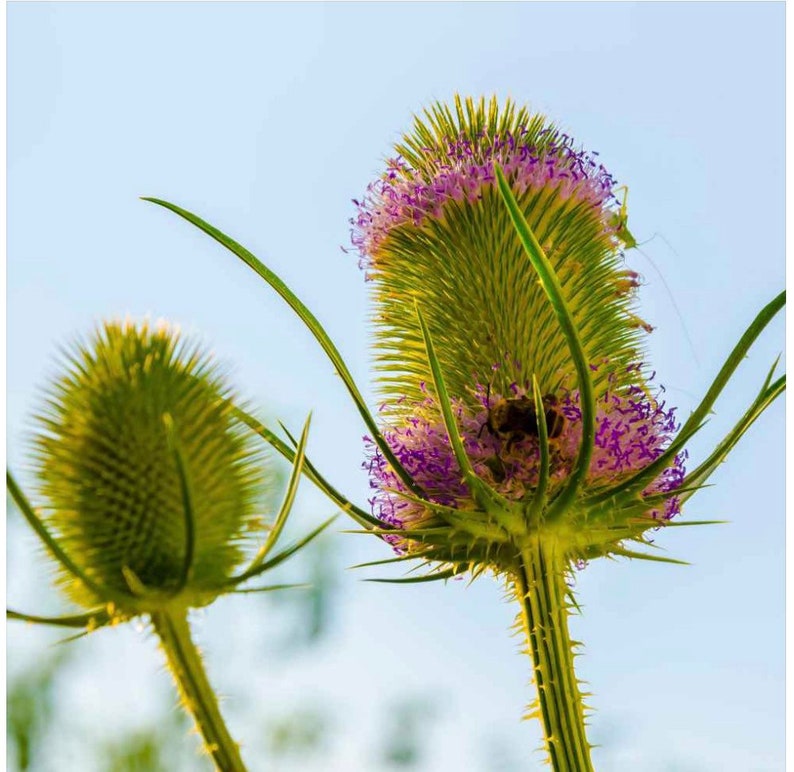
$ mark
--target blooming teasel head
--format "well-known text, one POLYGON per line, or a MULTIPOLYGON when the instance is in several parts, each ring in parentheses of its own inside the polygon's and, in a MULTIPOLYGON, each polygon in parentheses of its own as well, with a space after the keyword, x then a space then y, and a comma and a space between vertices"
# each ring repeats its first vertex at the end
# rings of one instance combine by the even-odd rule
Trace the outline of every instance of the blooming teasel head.
POLYGON ((436 104, 396 147, 397 155, 357 207, 352 234, 373 289, 376 363, 388 426, 368 443, 373 512, 402 559, 422 558, 432 571, 412 581, 439 579, 470 570, 474 577, 486 569, 505 577, 520 607, 519 621, 532 659, 538 698, 533 713, 542 721, 549 760, 557 772, 592 771, 583 696, 576 679, 567 619, 573 595, 565 575, 589 559, 610 555, 667 560, 629 548, 630 542, 649 544, 648 531, 670 523, 684 499, 697 489, 759 414, 784 388, 785 378, 772 382, 774 366, 746 415, 705 462, 685 476, 686 441, 698 429, 748 346, 783 303, 783 294, 764 309, 732 353, 703 402, 681 428, 642 364, 641 335, 649 329, 632 308, 637 276, 624 266, 623 250, 636 244, 626 227, 625 202, 618 208, 613 179, 596 160, 544 119, 513 104, 455 99, 454 109, 436 104))
MULTIPOLYGON (((426 497, 405 497, 406 487, 376 447, 370 460, 376 513, 393 525, 415 531, 440 528, 441 505, 459 530, 463 518, 484 519, 494 535, 501 528, 504 549, 488 539, 455 537, 454 567, 485 563, 509 570, 516 536, 535 530, 574 472, 583 433, 582 390, 566 332, 516 228, 499 189, 500 172, 538 243, 556 280, 587 371, 587 409, 598 405, 594 445, 582 482, 591 489, 625 477, 660 456, 674 428, 674 415, 650 393, 640 362, 643 327, 633 309, 633 283, 622 258, 625 227, 611 177, 595 155, 578 149, 571 138, 540 117, 512 104, 455 99, 454 108, 434 105, 397 146, 397 156, 359 204, 352 235, 373 286, 377 360, 384 406, 391 423, 384 436, 426 497), (452 403, 454 426, 446 426, 438 375, 452 403), (459 458, 447 428, 459 436, 464 458, 459 458), (428 358, 428 342, 436 360, 428 358)), ((592 521, 592 510, 581 506, 581 493, 555 513, 574 562, 605 551, 605 533, 586 535, 582 520, 592 521)), ((659 480, 650 481, 645 493, 664 493, 680 483, 683 457, 677 457, 659 480)), ((678 510, 676 500, 630 512, 632 518, 667 519, 678 510)), ((424 542, 405 539, 400 546, 410 552, 426 552, 424 542)), ((611 519, 612 544, 619 547, 611 519)))
POLYGON ((376 362, 387 425, 382 434, 403 468, 396 467, 372 441, 367 465, 374 491, 372 512, 396 531, 390 538, 405 553, 447 563, 444 575, 468 568, 512 571, 522 543, 542 533, 558 545, 568 565, 609 554, 638 555, 626 546, 629 539, 645 543, 647 530, 669 523, 686 497, 704 480, 705 468, 684 482, 685 442, 706 415, 701 409, 678 435, 674 409, 667 406, 643 362, 642 337, 650 330, 634 309, 636 276, 624 263, 624 250, 634 244, 614 181, 595 154, 583 150, 545 119, 513 104, 455 99, 453 106, 433 105, 396 146, 396 155, 357 206, 351 235, 372 286, 376 362))

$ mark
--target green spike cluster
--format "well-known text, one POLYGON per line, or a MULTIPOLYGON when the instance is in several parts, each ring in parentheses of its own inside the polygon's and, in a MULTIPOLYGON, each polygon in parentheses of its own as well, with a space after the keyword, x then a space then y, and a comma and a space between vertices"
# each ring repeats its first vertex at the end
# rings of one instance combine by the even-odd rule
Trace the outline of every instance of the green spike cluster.
MULTIPOLYGON (((424 397, 419 384, 430 381, 430 373, 413 304, 420 305, 436 347, 450 393, 476 405, 472 392, 475 385, 490 383, 495 392, 506 393, 511 383, 530 383, 535 376, 543 394, 556 392, 562 382, 574 388, 569 352, 556 317, 497 188, 485 186, 478 201, 446 201, 440 214, 392 228, 374 253, 368 266, 374 300, 375 360, 386 409, 397 413, 424 397)), ((603 368, 592 378, 597 397, 607 386, 607 376, 613 372, 612 389, 637 380, 625 368, 640 361, 643 324, 633 311, 634 295, 624 290, 626 272, 621 253, 623 242, 607 222, 617 214, 563 193, 559 187, 547 186, 516 193, 517 203, 550 263, 565 296, 589 363, 609 362, 609 373, 603 368)), ((517 142, 541 153, 555 129, 541 114, 532 116, 509 101, 501 109, 496 100, 456 100, 452 111, 447 105, 433 105, 394 149, 408 165, 410 179, 431 185, 438 157, 444 157, 448 143, 465 139, 477 147, 495 137, 514 136, 517 142)))
POLYGON ((231 394, 215 367, 197 348, 179 344, 179 338, 165 328, 105 323, 90 346, 77 348, 70 353, 67 372, 50 388, 45 410, 37 419, 41 430, 35 441, 34 459, 44 522, 83 573, 106 592, 101 598, 66 571, 62 578, 72 599, 87 608, 110 599, 128 613, 149 612, 161 601, 181 593, 188 608, 211 602, 221 591, 244 555, 242 548, 254 533, 264 480, 262 458, 232 413, 231 394))

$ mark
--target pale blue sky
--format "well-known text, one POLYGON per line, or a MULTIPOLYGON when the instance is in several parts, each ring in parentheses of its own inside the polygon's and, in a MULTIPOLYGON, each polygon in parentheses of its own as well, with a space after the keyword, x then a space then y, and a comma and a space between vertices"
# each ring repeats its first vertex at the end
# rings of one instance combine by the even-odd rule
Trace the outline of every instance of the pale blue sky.
MULTIPOLYGON (((363 503, 368 489, 360 469, 362 424, 317 346, 277 297, 229 254, 176 217, 137 199, 141 195, 161 196, 195 211, 249 247, 281 275, 325 323, 362 387, 368 385, 367 289, 353 255, 343 255, 353 205, 416 110, 454 93, 510 96, 547 114, 600 157, 616 178, 630 187, 630 226, 648 255, 630 254, 629 265, 645 275, 641 311, 655 327, 647 348, 660 380, 685 417, 750 319, 784 284, 784 5, 780 3, 452 3, 424 4, 8 3, 8 452, 11 465, 23 470, 26 423, 59 346, 107 316, 166 317, 205 340, 231 368, 240 391, 294 426, 314 409, 310 455, 344 491, 363 503)), ((579 667, 592 692, 594 757, 603 770, 770 772, 783 768, 784 407, 781 400, 751 431, 713 480, 717 485, 692 499, 684 517, 730 519, 730 525, 660 533, 658 543, 692 567, 612 562, 592 565, 578 577, 585 618, 575 621, 575 636, 586 643, 579 667)), ((343 590, 334 634, 315 662, 294 661, 285 672, 243 670, 222 626, 255 633, 237 601, 209 609, 200 627, 222 692, 239 701, 238 736, 246 738, 269 700, 282 706, 313 695, 339 710, 339 748, 317 768, 367 770, 360 750, 378 741, 371 719, 375 707, 406 689, 438 694, 447 712, 435 728, 428 770, 491 770, 482 748, 500 742, 529 769, 540 769, 537 727, 518 718, 530 697, 529 668, 506 631, 514 615, 494 581, 407 588, 363 584, 360 572, 340 575, 343 590)), ((148 680, 160 666, 153 641, 131 631, 109 631, 77 644, 93 662, 78 669, 63 703, 113 722, 146 710, 148 680), (124 652, 124 672, 114 666, 120 646, 124 652)), ((776 320, 753 351, 692 449, 695 461, 718 440, 749 403, 783 344, 783 319, 776 320)), ((10 545, 9 601, 35 611, 49 598, 46 575, 23 570, 23 545, 10 545)), ((339 565, 387 557, 384 545, 362 536, 338 536, 339 565)), ((11 671, 53 637, 12 625, 8 640, 11 671)), ((304 523, 315 522, 331 508, 307 486, 298 506, 304 523)))

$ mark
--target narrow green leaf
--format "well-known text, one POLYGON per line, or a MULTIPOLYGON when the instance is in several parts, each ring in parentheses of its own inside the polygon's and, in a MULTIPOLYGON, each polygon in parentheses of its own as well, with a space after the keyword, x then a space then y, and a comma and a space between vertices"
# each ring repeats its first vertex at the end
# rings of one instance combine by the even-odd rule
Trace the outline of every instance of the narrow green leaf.
POLYGON ((370 529, 366 530, 352 529, 344 529, 339 533, 348 534, 398 535, 402 537, 417 538, 425 534, 448 534, 450 530, 448 526, 435 527, 412 529, 407 529, 392 527, 385 523, 382 529, 370 529))
MULTIPOLYGON (((702 487, 702 483, 709 478, 744 434, 763 413, 783 392, 786 386, 786 376, 783 375, 765 389, 764 389, 733 428, 719 444, 710 456, 685 478, 689 489, 695 484, 699 483, 698 487, 702 487)), ((694 491, 687 490, 681 495, 684 501, 688 499, 694 491)))
POLYGON ((180 489, 182 498, 185 534, 185 553, 181 572, 177 583, 173 590, 174 596, 182 591, 188 582, 192 571, 195 549, 195 521, 191 489, 184 461, 175 430, 173 419, 170 414, 164 414, 162 418, 166 431, 168 444, 174 459, 180 483, 180 489))
MULTIPOLYGON (((340 507, 347 514, 364 526, 380 527, 384 527, 384 522, 376 517, 355 506, 339 494, 345 505, 340 507)), ((286 426, 279 420, 279 425, 295 448, 298 442, 286 426)), ((305 465, 307 468, 307 476, 313 479, 312 474, 323 480, 312 466, 311 475, 308 471, 308 467, 310 463, 307 458, 305 465)), ((326 493, 325 489, 320 488, 326 493)), ((423 498, 418 500, 425 501, 423 498)))
POLYGON ((7 486, 15 503, 29 524, 39 537, 52 556, 60 562, 64 567, 68 571, 101 599, 106 600, 110 594, 108 590, 98 585, 75 564, 53 538, 44 524, 37 516, 9 471, 7 471, 7 486))
POLYGON ((312 584, 278 584, 254 588, 240 589, 233 590, 231 594, 247 594, 269 592, 287 589, 312 589, 312 584))
POLYGON ((424 341, 428 362, 430 366, 436 395, 453 452, 464 479, 478 505, 490 513, 494 509, 505 511, 510 508, 508 501, 478 477, 465 450, 453 411, 440 366, 426 322, 417 302, 415 307, 424 341))
MULTIPOLYGON (((383 523, 349 501, 320 474, 308 458, 305 458, 303 466, 303 473, 344 512, 365 527, 373 526, 382 526, 383 523)), ((235 407, 234 409, 236 417, 269 444, 289 462, 294 463, 296 452, 249 413, 235 407)), ((294 438, 286 432, 295 445, 294 438)))
POLYGON ((229 584, 237 584, 246 580, 257 573, 257 570, 265 560, 269 553, 275 545, 282 532, 293 505, 305 460, 305 451, 311 419, 311 413, 304 424, 301 437, 297 447, 293 467, 282 504, 267 538, 260 548, 249 566, 245 571, 229 580, 229 584))
POLYGON ((529 498, 529 508, 528 512, 530 522, 537 524, 540 520, 545 508, 547 500, 547 491, 550 473, 550 458, 548 433, 541 391, 535 375, 533 373, 533 392, 535 411, 538 428, 538 436, 540 460, 538 483, 535 491, 527 494, 529 498))
POLYGON ((652 562, 660 562, 678 565, 691 565, 688 562, 679 560, 641 553, 622 548, 619 548, 611 550, 611 554, 618 555, 632 559, 644 560, 652 562))
POLYGON ((704 484, 700 485, 693 484, 691 485, 684 485, 661 493, 644 496, 638 501, 634 498, 634 503, 625 505, 623 509, 630 509, 633 507, 642 507, 646 510, 660 504, 663 504, 671 498, 679 497, 685 494, 693 494, 698 491, 708 488, 713 486, 704 484))
POLYGON ((772 382, 773 377, 779 363, 781 356, 780 353, 775 359, 769 371, 761 388, 760 392, 763 393, 767 390, 772 382))
POLYGON ((261 551, 262 559, 266 556, 275 544, 281 533, 292 508, 305 462, 305 456, 311 419, 311 414, 309 414, 302 430, 301 436, 296 446, 296 454, 285 497, 268 538, 261 551))
POLYGON ((111 618, 104 606, 82 614, 54 617, 31 615, 9 609, 6 613, 8 619, 40 624, 73 628, 84 628, 97 629, 108 624, 111 618))
POLYGON ((786 294, 784 290, 762 309, 744 333, 732 351, 703 399, 684 424, 676 437, 666 451, 650 464, 611 489, 599 493, 587 499, 588 504, 604 501, 617 494, 641 490, 671 464, 689 439, 699 430, 718 397, 756 339, 785 304, 786 294))
MULTIPOLYGON (((382 490, 387 492, 423 507, 444 519, 460 516, 461 511, 449 506, 436 503, 429 499, 423 499, 412 495, 403 491, 387 487, 382 490)), ((469 514, 484 521, 483 513, 477 512, 466 512, 469 514)))
POLYGON ((785 304, 786 300, 786 294, 785 289, 762 309, 739 340, 720 371, 717 377, 699 406, 686 422, 682 429, 686 429, 688 424, 697 425, 706 416, 733 373, 744 358, 752 344, 769 323, 785 304))
POLYGON ((561 285, 551 264, 525 218, 499 164, 495 164, 498 187, 509 212, 511 219, 529 259, 538 274, 542 286, 551 304, 570 350, 572 360, 576 370, 579 388, 582 430, 582 440, 574 467, 563 488, 548 510, 546 519, 553 520, 565 512, 576 496, 587 475, 594 447, 595 431, 595 397, 588 363, 573 316, 565 300, 561 285))
POLYGON ((382 436, 361 395, 341 355, 317 319, 277 275, 268 268, 247 249, 196 215, 176 205, 163 200, 151 197, 142 197, 142 200, 156 204, 173 212, 200 229, 238 257, 270 285, 294 311, 319 343, 343 381, 369 431, 381 452, 405 485, 416 495, 423 497, 423 492, 404 468, 382 436))
MULTIPOLYGON (((509 533, 492 518, 479 511, 458 509, 444 505, 438 504, 429 500, 420 499, 404 492, 386 488, 384 490, 411 502, 424 507, 449 524, 482 538, 498 542, 506 542, 509 538, 509 533)), ((406 532, 397 529, 401 534, 406 532)))
POLYGON ((396 557, 378 560, 357 564, 349 567, 350 570, 383 565, 414 560, 418 557, 414 555, 401 555, 396 557))
POLYGON ((312 531, 305 537, 289 547, 283 550, 260 565, 252 572, 247 572, 246 580, 258 575, 273 568, 293 555, 319 535, 324 530, 336 519, 336 515, 334 515, 312 531))
POLYGON ((394 579, 381 578, 367 579, 362 581, 377 583, 402 584, 424 583, 452 578, 457 574, 455 568, 432 574, 425 575, 417 577, 406 577, 394 579))
POLYGON ((91 634, 94 630, 84 630, 84 631, 64 638, 57 641, 57 645, 64 645, 78 640, 86 637, 91 634))

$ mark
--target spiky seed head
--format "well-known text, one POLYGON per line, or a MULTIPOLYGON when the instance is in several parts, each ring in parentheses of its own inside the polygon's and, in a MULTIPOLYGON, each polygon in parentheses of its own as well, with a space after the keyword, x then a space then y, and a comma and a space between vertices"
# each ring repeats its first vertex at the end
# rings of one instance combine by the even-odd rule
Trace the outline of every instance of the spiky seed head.
POLYGON ((251 438, 234 419, 230 400, 234 396, 212 360, 197 346, 183 341, 174 329, 161 325, 108 322, 99 327, 90 340, 69 350, 64 372, 50 384, 44 410, 36 417, 39 430, 34 443, 34 460, 44 520, 68 555, 92 582, 102 588, 102 598, 71 574, 63 573, 61 580, 71 598, 85 607, 110 602, 123 614, 150 612, 167 603, 198 607, 217 597, 243 557, 242 549, 254 523, 263 483, 262 460, 254 449, 251 438))

